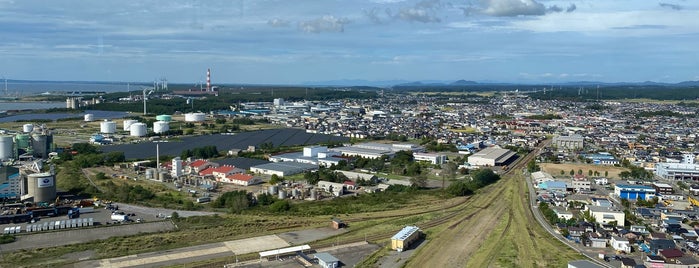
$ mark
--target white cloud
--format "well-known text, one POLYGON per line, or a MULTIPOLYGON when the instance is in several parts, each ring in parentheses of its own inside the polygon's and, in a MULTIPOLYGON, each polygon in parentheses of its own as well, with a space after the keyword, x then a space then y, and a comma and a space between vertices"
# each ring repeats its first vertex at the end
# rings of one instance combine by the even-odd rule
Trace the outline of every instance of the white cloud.
POLYGON ((320 18, 312 20, 300 22, 299 27, 302 31, 310 33, 331 32, 344 32, 344 26, 351 22, 346 18, 338 18, 331 15, 327 15, 320 18))
POLYGON ((267 24, 274 27, 286 27, 290 25, 291 23, 291 22, 286 20, 275 18, 274 19, 268 20, 267 24))
POLYGON ((507 16, 532 15, 537 16, 546 14, 546 7, 542 4, 533 0, 489 0, 487 6, 483 13, 494 16, 507 16))

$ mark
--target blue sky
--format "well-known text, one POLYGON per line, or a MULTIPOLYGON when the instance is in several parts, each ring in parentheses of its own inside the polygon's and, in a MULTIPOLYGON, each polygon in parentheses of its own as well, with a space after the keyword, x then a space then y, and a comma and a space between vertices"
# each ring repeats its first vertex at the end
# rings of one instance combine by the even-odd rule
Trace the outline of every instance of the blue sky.
POLYGON ((569 1, 525 0, 402 1, 398 0, 334 0, 296 1, 234 0, 74 1, 0 0, 0 75, 11 79, 117 81, 151 81, 165 77, 171 82, 193 83, 205 79, 206 68, 212 68, 212 83, 296 84, 305 82, 347 79, 380 80, 460 80, 541 83, 573 81, 646 81, 675 82, 699 79, 699 0, 591 0, 569 1))

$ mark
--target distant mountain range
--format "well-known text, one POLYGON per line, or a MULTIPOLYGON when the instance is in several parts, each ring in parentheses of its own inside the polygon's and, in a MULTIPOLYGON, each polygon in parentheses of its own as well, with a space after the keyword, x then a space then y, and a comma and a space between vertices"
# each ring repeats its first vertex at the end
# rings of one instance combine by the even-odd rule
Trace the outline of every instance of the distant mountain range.
POLYGON ((649 81, 641 82, 612 82, 586 81, 563 82, 553 83, 513 83, 503 82, 481 81, 481 82, 466 80, 449 81, 439 80, 426 80, 418 81, 396 80, 385 80, 375 81, 356 79, 346 80, 335 80, 308 82, 301 83, 302 85, 309 86, 363 86, 386 87, 408 87, 431 86, 467 86, 490 85, 540 85, 563 86, 600 86, 604 87, 609 86, 676 86, 684 87, 699 86, 699 81, 685 81, 677 83, 666 83, 649 81))

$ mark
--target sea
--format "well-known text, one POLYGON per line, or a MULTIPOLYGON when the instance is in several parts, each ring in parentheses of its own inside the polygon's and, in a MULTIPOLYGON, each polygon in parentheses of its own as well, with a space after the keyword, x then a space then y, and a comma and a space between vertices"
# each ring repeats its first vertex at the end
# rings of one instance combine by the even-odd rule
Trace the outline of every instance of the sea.
MULTIPOLYGON (((27 120, 44 119, 55 120, 63 118, 77 117, 85 114, 58 113, 44 114, 36 113, 5 116, 3 115, 5 111, 20 110, 32 110, 56 108, 66 108, 66 102, 35 102, 15 101, 9 100, 34 95, 43 95, 58 94, 63 95, 78 92, 123 92, 140 88, 140 84, 132 84, 112 82, 67 82, 45 81, 31 81, 7 80, 6 91, 4 81, 0 81, 0 122, 9 122, 19 120, 27 120)), ((96 119, 108 119, 124 117, 127 113, 121 112, 93 111, 86 112, 94 114, 96 119)))

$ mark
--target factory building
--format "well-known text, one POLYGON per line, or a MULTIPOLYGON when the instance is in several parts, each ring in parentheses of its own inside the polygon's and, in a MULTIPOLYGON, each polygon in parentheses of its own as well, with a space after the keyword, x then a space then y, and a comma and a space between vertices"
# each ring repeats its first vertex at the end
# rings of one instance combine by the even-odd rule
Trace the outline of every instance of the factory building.
POLYGON ((392 250, 397 250, 395 251, 401 252, 409 248, 412 243, 418 239, 420 235, 419 228, 416 226, 406 226, 400 231, 391 238, 392 250))
POLYGON ((22 186, 19 170, 20 169, 9 166, 4 166, 0 165, 0 198, 19 198, 21 195, 21 184, 22 186))
POLYGON ((616 184, 615 187, 615 195, 623 199, 635 200, 639 198, 643 200, 649 200, 655 197, 656 193, 655 189, 651 187, 643 185, 632 185, 616 184))
POLYGON ((656 168, 655 173, 656 175, 668 180, 695 181, 699 181, 699 165, 692 163, 659 163, 655 165, 656 168))
POLYGON ((315 170, 319 169, 317 165, 303 163, 291 162, 281 162, 279 163, 269 163, 250 167, 250 171, 254 173, 271 175, 275 175, 282 177, 302 173, 308 171, 315 170))
POLYGON ((582 149, 584 146, 584 138, 580 135, 574 134, 576 135, 566 136, 557 136, 553 138, 552 144, 558 148, 561 149, 570 149, 568 150, 582 149))
POLYGON ((468 157, 468 163, 473 166, 502 166, 507 165, 513 161, 516 157, 516 153, 507 149, 496 147, 490 147, 475 153, 468 157))
POLYGON ((426 153, 414 153, 413 156, 415 161, 424 161, 429 162, 435 165, 439 165, 443 164, 447 162, 447 156, 442 154, 426 153))

